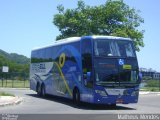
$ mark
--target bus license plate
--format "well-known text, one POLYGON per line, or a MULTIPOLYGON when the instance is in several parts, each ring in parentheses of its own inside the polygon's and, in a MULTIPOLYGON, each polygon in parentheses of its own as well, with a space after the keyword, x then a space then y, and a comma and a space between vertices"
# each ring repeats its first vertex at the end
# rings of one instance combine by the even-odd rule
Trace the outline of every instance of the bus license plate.
POLYGON ((123 100, 122 99, 118 99, 117 101, 116 99, 116 103, 123 103, 123 100))

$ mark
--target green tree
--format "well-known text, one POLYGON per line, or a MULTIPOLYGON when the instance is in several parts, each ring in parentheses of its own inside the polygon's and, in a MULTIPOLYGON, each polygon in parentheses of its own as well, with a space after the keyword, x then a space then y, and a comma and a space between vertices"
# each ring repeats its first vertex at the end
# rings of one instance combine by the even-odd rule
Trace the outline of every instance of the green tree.
POLYGON ((58 28, 60 32, 60 35, 56 38, 57 40, 69 37, 77 36, 92 35, 109 35, 123 37, 128 37, 132 39, 134 41, 137 52, 141 49, 139 48, 144 46, 143 40, 143 36, 144 30, 140 30, 140 24, 144 22, 143 18, 138 14, 141 11, 138 11, 133 8, 131 8, 121 0, 108 0, 104 5, 96 6, 91 6, 85 5, 84 1, 80 0, 79 2, 78 0, 77 8, 73 9, 64 9, 63 5, 59 5, 57 8, 59 13, 54 15, 53 22, 58 28))
POLYGON ((27 78, 29 75, 29 63, 23 64, 19 64, 1 55, 0 56, 0 78, 1 78, 3 73, 2 72, 2 67, 4 66, 8 66, 9 68, 9 74, 18 73, 17 75, 21 77, 21 76, 27 78), (23 75, 19 73, 24 73, 24 75, 23 75))

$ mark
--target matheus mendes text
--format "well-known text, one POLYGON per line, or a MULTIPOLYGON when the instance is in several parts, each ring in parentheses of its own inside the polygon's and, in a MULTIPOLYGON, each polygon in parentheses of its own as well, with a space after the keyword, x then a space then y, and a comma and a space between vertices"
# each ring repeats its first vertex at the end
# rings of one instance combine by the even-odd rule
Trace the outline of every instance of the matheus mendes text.
POLYGON ((118 120, 160 120, 160 115, 156 114, 118 114, 118 120))

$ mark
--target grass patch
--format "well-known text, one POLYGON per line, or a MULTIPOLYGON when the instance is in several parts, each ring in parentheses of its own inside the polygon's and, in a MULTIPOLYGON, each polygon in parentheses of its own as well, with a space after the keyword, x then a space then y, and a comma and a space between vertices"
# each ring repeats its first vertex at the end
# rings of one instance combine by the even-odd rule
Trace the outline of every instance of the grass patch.
POLYGON ((24 80, 26 81, 22 80, 3 80, 3 84, 1 79, 0 82, 0 87, 4 87, 13 88, 29 88, 30 84, 29 86, 29 80, 24 80))
POLYGON ((10 93, 2 92, 0 92, 0 96, 13 96, 14 98, 15 95, 10 93))
POLYGON ((139 90, 141 91, 147 91, 158 92, 159 90, 159 88, 157 87, 144 87, 139 90))
POLYGON ((145 88, 146 87, 152 87, 150 88, 155 87, 159 87, 160 85, 159 86, 160 82, 159 80, 149 80, 147 81, 146 82, 145 88))
POLYGON ((151 91, 156 92, 160 91, 159 88, 160 90, 160 81, 159 80, 155 80, 151 79, 153 80, 147 80, 142 82, 145 83, 144 87, 141 88, 140 91, 151 91))

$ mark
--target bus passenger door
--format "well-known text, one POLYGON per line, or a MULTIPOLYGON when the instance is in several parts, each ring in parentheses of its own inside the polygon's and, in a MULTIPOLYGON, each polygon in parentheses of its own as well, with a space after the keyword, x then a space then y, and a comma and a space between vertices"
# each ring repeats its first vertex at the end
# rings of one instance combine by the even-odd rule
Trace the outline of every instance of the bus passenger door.
POLYGON ((93 72, 92 67, 93 69, 92 60, 92 43, 91 39, 87 38, 85 38, 81 40, 81 46, 82 62, 82 78, 84 86, 88 88, 92 88, 93 86, 93 79, 92 75, 93 77, 93 72))

